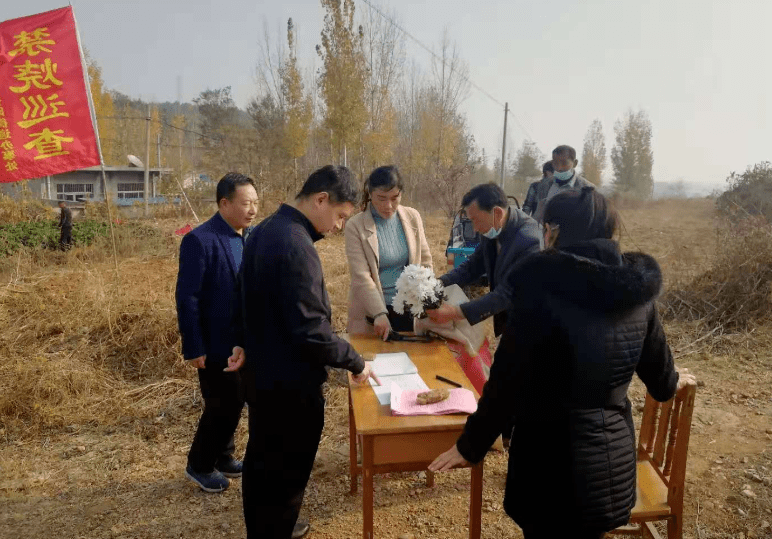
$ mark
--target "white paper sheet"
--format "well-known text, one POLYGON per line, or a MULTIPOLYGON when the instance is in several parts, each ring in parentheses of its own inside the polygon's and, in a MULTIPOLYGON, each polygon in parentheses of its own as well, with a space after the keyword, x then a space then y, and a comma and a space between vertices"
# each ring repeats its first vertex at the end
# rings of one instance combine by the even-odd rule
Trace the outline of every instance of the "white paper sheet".
POLYGON ((369 381, 381 405, 389 405, 391 402, 391 387, 394 383, 400 390, 411 390, 424 391, 429 389, 421 377, 418 373, 413 374, 409 374, 390 376, 379 376, 381 383, 379 387, 372 378, 369 381))
POLYGON ((378 377, 393 376, 397 375, 414 374, 418 372, 416 366, 405 351, 396 353, 384 353, 376 354, 372 366, 372 370, 378 377))

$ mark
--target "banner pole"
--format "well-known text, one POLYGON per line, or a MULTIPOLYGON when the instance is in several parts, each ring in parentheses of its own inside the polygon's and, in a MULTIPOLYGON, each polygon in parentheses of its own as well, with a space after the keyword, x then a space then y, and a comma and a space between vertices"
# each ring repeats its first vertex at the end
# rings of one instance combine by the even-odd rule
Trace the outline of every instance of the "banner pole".
POLYGON ((119 278, 119 271, 116 245, 111 207, 107 187, 105 165, 102 152, 101 142, 92 94, 90 84, 90 80, 81 42, 79 31, 72 4, 70 3, 75 30, 84 79, 86 94, 87 94, 92 124, 94 130, 100 162, 103 194, 104 199, 107 206, 109 223, 112 243, 113 256, 116 274, 119 278))

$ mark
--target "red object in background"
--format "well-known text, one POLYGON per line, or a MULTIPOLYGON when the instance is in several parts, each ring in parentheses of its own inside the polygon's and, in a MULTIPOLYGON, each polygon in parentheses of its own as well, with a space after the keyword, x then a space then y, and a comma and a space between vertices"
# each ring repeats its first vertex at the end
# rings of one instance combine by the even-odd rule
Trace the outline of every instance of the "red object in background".
POLYGON ((98 165, 100 163, 95 130, 92 119, 77 34, 72 7, 66 7, 47 12, 0 23, 0 182, 10 182, 41 177, 98 165))
POLYGON ((462 344, 454 341, 447 341, 448 347, 457 355, 456 360, 475 389, 481 396, 486 380, 485 374, 482 365, 484 362, 489 368, 492 363, 492 359, 487 338, 486 339, 475 357, 470 356, 462 344))
POLYGON ((193 230, 193 227, 189 224, 185 224, 187 225, 175 231, 175 235, 183 236, 189 232, 193 230))

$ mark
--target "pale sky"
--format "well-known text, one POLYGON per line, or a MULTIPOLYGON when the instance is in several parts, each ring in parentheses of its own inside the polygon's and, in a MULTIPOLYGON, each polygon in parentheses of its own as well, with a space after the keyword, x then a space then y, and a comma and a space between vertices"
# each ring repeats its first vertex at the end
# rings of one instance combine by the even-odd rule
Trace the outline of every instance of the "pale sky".
MULTIPOLYGON (((508 103, 519 122, 509 119, 509 146, 517 149, 525 138, 532 138, 546 155, 558 144, 571 144, 581 154, 584 136, 593 118, 602 121, 609 157, 613 139, 613 124, 629 107, 646 110, 653 124, 654 181, 673 181, 680 178, 690 183, 721 185, 728 174, 772 157, 772 71, 768 66, 772 42, 769 37, 772 0, 515 0, 470 2, 466 0, 376 0, 387 13, 396 10, 401 26, 425 44, 436 47, 445 28, 470 66, 470 78, 499 101, 508 103)), ((299 32, 299 55, 310 72, 324 16, 318 0, 184 0, 72 0, 83 42, 102 67, 106 86, 137 98, 176 101, 178 75, 183 80, 182 100, 189 101, 204 89, 232 86, 237 104, 243 108, 256 90, 253 75, 258 56, 257 46, 266 20, 274 39, 292 16, 299 32)), ((463 106, 477 143, 489 156, 500 155, 503 109, 473 88, 463 106)), ((62 7, 61 0, 28 0, 4 4, 0 18, 9 19, 62 7)), ((430 55, 408 39, 408 57, 428 70, 430 55)), ((364 12, 364 3, 357 2, 358 13, 364 12)))

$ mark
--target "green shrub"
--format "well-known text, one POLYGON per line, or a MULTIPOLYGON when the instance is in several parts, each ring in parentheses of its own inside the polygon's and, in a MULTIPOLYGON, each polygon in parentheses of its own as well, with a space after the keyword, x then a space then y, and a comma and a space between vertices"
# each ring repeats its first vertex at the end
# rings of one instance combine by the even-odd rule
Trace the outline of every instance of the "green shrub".
MULTIPOLYGON (((58 247, 60 231, 55 221, 46 220, 34 222, 22 222, 0 226, 0 256, 7 256, 12 254, 22 247, 54 249, 58 247)), ((72 235, 75 246, 86 246, 92 244, 97 238, 109 235, 109 224, 93 220, 83 220, 74 222, 72 235)))

